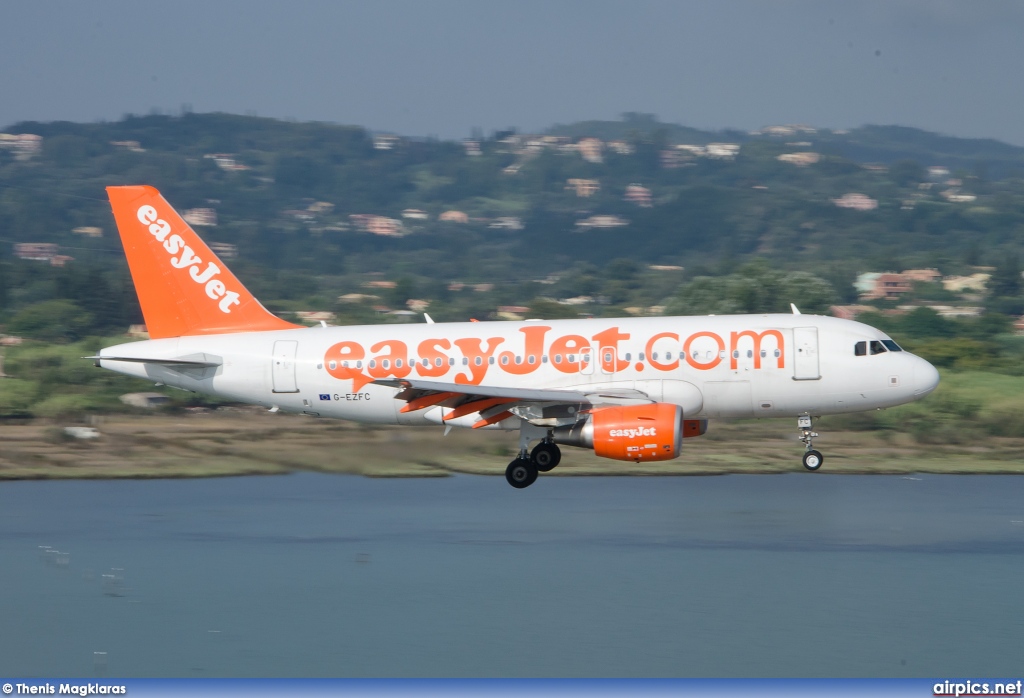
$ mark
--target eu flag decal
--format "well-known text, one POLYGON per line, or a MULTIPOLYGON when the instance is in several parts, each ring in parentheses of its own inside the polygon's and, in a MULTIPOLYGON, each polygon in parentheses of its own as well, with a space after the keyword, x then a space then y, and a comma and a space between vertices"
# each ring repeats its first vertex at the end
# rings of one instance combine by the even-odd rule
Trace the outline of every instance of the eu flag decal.
POLYGON ((324 401, 328 401, 332 398, 330 394, 319 394, 319 400, 324 401))

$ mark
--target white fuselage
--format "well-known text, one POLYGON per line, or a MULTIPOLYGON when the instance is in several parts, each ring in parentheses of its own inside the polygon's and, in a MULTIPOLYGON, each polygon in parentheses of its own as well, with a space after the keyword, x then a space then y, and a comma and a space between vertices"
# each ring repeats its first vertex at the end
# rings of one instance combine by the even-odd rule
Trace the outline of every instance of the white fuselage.
MULTIPOLYGON (((881 332, 861 323, 821 316, 772 314, 768 315, 703 316, 331 327, 194 336, 138 342, 109 347, 100 352, 100 366, 172 386, 283 410, 370 423, 423 425, 441 423, 440 408, 402 413, 397 388, 374 384, 371 380, 406 377, 449 383, 515 388, 637 390, 654 401, 679 404, 687 418, 739 418, 834 414, 888 407, 916 400, 935 389, 939 375, 929 363, 903 350, 855 356, 854 344, 889 339, 881 332), (173 366, 110 360, 114 358, 202 360, 214 365, 183 370, 173 366)), ((448 422, 469 427, 478 417, 448 422)), ((518 428, 518 419, 494 427, 518 428)))

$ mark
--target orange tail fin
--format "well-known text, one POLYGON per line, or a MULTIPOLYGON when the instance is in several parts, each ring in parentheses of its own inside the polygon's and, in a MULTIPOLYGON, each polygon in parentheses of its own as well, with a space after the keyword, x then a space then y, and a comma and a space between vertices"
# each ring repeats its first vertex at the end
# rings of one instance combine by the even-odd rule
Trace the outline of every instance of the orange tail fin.
POLYGON ((167 202, 156 188, 148 186, 117 186, 106 188, 150 337, 154 339, 193 335, 289 329, 298 327, 273 315, 259 303, 167 202))

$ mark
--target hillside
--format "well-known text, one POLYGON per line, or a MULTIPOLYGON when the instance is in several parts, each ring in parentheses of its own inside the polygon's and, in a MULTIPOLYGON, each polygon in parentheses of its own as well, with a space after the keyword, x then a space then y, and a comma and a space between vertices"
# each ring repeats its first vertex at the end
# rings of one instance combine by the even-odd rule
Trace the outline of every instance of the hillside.
POLYGON ((114 123, 19 123, 6 128, 6 134, 35 134, 36 140, 0 139, 0 323, 41 302, 67 301, 48 310, 71 321, 87 306, 92 317, 78 333, 110 332, 139 319, 103 188, 111 184, 152 183, 181 211, 190 210, 200 233, 215 244, 246 283, 275 310, 333 310, 345 321, 381 321, 382 309, 407 311, 409 300, 424 300, 438 319, 493 316, 503 307, 528 306, 537 314, 604 313, 669 305, 679 290, 697 276, 721 276, 752 260, 765 260, 773 269, 811 272, 832 288, 812 309, 825 310, 830 302, 855 300, 852 282, 857 273, 929 266, 951 275, 1014 258, 1024 242, 1024 149, 992 141, 957 139, 905 128, 869 126, 846 133, 800 127, 774 127, 755 134, 704 132, 633 113, 616 122, 581 122, 534 135, 501 133, 469 143, 405 138, 327 123, 299 123, 245 116, 187 113, 128 117, 114 123), (63 268, 14 258, 17 243, 50 243, 63 268), (871 210, 837 207, 847 194, 864 194, 871 210), (582 297, 577 307, 556 301, 582 297))

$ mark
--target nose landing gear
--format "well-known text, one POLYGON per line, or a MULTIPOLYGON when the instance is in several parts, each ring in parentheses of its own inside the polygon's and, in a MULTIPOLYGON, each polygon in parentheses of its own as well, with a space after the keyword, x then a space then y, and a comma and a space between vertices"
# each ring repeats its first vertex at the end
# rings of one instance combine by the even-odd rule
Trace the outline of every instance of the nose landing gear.
POLYGON ((824 459, 822 454, 818 450, 813 450, 806 451, 802 458, 802 461, 805 468, 810 471, 817 471, 821 466, 824 459))
POLYGON ((813 438, 817 437, 820 435, 812 430, 812 417, 808 415, 803 415, 798 418, 798 427, 801 432, 800 441, 805 444, 806 449, 802 459, 803 466, 810 471, 815 471, 819 470, 824 460, 823 454, 813 448, 813 438))

